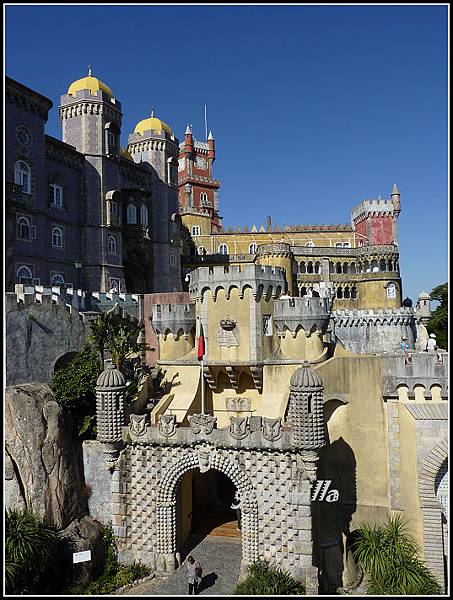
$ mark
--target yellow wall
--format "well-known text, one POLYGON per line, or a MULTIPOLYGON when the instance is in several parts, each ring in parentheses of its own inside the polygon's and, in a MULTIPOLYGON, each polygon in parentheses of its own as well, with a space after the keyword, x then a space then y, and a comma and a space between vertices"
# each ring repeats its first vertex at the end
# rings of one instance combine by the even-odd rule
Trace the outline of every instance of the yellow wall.
POLYGON ((400 282, 392 278, 392 279, 385 278, 385 273, 383 273, 383 278, 360 282, 358 284, 358 290, 359 308, 367 309, 368 308, 386 308, 401 307, 401 287, 400 282), (385 286, 388 281, 394 282, 397 288, 396 299, 388 299, 386 296, 386 291, 385 286))
POLYGON ((315 333, 312 333, 309 338, 301 326, 296 329, 296 335, 295 339, 290 332, 286 331, 285 337, 280 338, 280 346, 283 359, 284 358, 302 360, 308 360, 317 358, 322 354, 324 347, 322 336, 315 333))
POLYGON ((179 360, 193 350, 195 342, 193 333, 189 334, 186 341, 181 330, 176 337, 171 333, 168 333, 165 340, 159 334, 159 360, 179 360))

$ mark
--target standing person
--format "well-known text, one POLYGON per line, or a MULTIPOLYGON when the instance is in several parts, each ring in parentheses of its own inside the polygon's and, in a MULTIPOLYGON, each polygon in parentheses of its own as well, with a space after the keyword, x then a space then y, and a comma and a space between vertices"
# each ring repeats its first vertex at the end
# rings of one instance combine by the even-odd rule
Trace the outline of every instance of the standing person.
POLYGON ((237 529, 241 531, 241 504, 242 504, 239 492, 240 491, 236 490, 233 503, 231 506, 232 509, 236 510, 238 523, 237 524, 237 529))
POLYGON ((198 586, 201 580, 202 568, 200 563, 194 559, 192 555, 187 556, 186 569, 186 575, 188 583, 189 589, 189 595, 195 594, 194 595, 198 594, 198 586))
POLYGON ((429 338, 426 345, 426 351, 430 352, 434 352, 436 349, 437 351, 436 335, 432 333, 429 336, 429 338))

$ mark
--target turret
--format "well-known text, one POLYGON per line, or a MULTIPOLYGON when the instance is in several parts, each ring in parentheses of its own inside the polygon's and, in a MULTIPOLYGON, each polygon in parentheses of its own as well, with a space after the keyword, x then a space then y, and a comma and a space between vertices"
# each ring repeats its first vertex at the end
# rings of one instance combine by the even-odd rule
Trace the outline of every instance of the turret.
POLYGON ((193 139, 192 130, 191 126, 187 125, 184 138, 184 144, 183 151, 184 155, 190 157, 192 154, 194 150, 193 139))
POLYGON ((399 214, 401 209, 400 204, 400 194, 398 189, 396 183, 395 183, 392 191, 391 198, 393 202, 395 215, 397 218, 399 214))
POLYGON ((208 158, 213 162, 215 159, 215 143, 212 131, 209 132, 208 141, 208 149, 209 147, 208 154, 208 158))

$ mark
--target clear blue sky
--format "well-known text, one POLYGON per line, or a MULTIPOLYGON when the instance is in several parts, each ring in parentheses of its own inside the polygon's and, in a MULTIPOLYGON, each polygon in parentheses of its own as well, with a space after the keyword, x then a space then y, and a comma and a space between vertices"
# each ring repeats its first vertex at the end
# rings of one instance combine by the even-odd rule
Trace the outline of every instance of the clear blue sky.
POLYGON ((58 110, 59 99, 71 82, 87 74, 87 64, 93 64, 93 74, 109 85, 123 106, 122 145, 138 121, 147 117, 152 106, 181 140, 187 123, 193 124, 195 138, 204 139, 204 103, 208 105, 208 124, 215 134, 217 154, 214 173, 221 179, 220 202, 225 225, 261 225, 269 214, 275 224, 325 224, 349 223, 351 207, 366 198, 388 197, 395 181, 401 192, 402 211, 399 220, 400 261, 404 296, 413 297, 447 280, 448 226, 448 76, 447 6, 368 6, 240 6, 22 5, 6 7, 5 73, 53 100, 46 133, 61 138, 58 110))

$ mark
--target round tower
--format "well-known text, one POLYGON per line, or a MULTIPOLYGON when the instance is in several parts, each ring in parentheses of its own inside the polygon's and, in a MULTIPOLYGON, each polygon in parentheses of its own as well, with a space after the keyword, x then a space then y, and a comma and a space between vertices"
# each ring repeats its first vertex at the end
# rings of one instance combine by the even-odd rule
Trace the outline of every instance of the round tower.
POLYGON ((286 243, 282 242, 275 244, 266 244, 258 246, 256 257, 256 264, 261 265, 269 265, 275 267, 280 267, 285 269, 285 274, 287 285, 287 290, 284 290, 291 295, 295 295, 293 285, 292 262, 293 255, 292 254, 290 245, 286 243))

